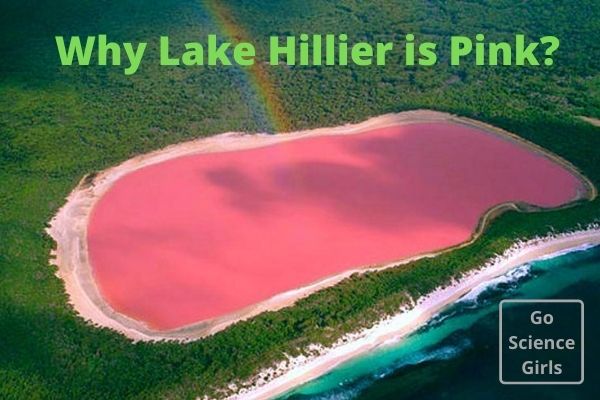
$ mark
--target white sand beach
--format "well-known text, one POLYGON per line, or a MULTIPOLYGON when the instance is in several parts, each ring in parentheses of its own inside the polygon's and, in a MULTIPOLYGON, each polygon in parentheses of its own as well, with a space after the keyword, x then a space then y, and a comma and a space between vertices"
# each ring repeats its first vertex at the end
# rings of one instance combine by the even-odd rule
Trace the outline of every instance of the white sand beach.
POLYGON ((592 225, 585 229, 569 233, 548 236, 527 241, 519 241, 504 253, 490 261, 480 268, 469 273, 445 288, 440 288, 432 293, 417 300, 414 306, 378 323, 372 328, 344 337, 329 349, 315 346, 311 350, 314 355, 290 358, 276 366, 263 371, 250 382, 236 386, 237 392, 227 399, 232 400, 246 400, 271 398, 318 377, 326 373, 342 363, 383 345, 388 345, 398 341, 421 326, 447 306, 479 286, 519 266, 538 259, 545 258, 587 245, 600 245, 600 226, 592 225))

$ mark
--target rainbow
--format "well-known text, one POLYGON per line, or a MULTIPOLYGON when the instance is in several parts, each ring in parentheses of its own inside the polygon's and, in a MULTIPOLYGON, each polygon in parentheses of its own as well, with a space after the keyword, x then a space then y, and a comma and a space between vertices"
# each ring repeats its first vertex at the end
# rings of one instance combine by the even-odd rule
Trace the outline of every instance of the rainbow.
MULTIPOLYGON (((270 77, 263 63, 257 62, 253 66, 247 67, 241 67, 246 71, 251 83, 266 111, 269 122, 276 132, 287 132, 291 130, 291 123, 282 105, 276 87, 270 77)), ((234 17, 228 8, 222 3, 217 0, 205 0, 204 3, 208 12, 214 19, 222 33, 233 43, 248 41, 248 36, 240 25, 236 23, 234 17)))

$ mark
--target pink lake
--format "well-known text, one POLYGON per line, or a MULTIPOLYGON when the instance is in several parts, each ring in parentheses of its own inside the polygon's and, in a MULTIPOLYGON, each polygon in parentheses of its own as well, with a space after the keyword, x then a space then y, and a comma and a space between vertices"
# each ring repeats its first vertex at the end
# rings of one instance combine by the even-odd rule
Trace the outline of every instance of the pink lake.
POLYGON ((254 149, 186 156, 145 167, 120 178, 96 204, 88 226, 88 247, 93 273, 102 296, 114 310, 143 322, 155 330, 170 330, 231 313, 275 295, 357 267, 375 265, 455 245, 469 239, 482 215, 491 207, 509 201, 522 201, 545 207, 557 206, 573 200, 582 188, 581 182, 565 168, 521 145, 474 128, 446 122, 391 126, 353 135, 321 136, 301 139, 254 149))

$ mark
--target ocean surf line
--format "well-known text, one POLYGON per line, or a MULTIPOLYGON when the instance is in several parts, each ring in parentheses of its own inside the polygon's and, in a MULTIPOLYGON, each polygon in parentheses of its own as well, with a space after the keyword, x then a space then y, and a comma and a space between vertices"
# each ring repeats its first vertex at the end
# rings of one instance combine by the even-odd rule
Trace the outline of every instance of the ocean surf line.
MULTIPOLYGON (((497 356, 498 306, 501 299, 518 299, 579 298, 589 305, 599 300, 598 284, 600 280, 600 246, 591 246, 581 246, 522 265, 482 284, 432 318, 418 330, 398 342, 386 345, 341 364, 327 374, 294 389, 281 396, 280 400, 304 400, 329 398, 374 400, 379 399, 402 399, 431 398, 464 399, 476 393, 485 393, 485 398, 500 399, 511 397, 527 397, 529 390, 498 384, 498 364, 489 361, 497 356)), ((577 389, 577 398, 593 398, 596 388, 592 385, 579 385, 577 389)), ((556 392, 556 385, 537 386, 539 398, 551 398, 556 392)), ((598 322, 590 321, 586 330, 592 333, 598 330, 598 322)))

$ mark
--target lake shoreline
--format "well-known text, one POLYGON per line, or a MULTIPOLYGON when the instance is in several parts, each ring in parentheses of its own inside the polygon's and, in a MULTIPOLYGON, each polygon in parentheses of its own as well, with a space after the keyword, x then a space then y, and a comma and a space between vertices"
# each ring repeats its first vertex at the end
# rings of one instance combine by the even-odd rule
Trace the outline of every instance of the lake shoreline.
POLYGON ((150 153, 134 157, 114 167, 85 177, 69 196, 66 203, 53 218, 47 231, 57 244, 51 262, 58 267, 57 275, 64 281, 70 303, 82 317, 96 325, 113 329, 133 340, 153 341, 158 340, 190 341, 211 335, 234 323, 253 317, 265 311, 273 311, 293 305, 296 301, 324 288, 331 286, 356 273, 381 270, 393 267, 426 257, 430 257, 471 244, 479 237, 491 219, 507 210, 529 211, 518 204, 512 203, 499 204, 483 214, 476 229, 469 240, 452 247, 389 262, 383 265, 356 267, 287 292, 281 293, 269 299, 217 318, 200 322, 170 331, 158 331, 150 328, 142 322, 115 311, 102 297, 95 281, 88 253, 87 232, 90 216, 94 206, 116 181, 125 175, 141 168, 181 157, 204 153, 236 151, 272 145, 302 138, 329 135, 351 135, 382 127, 436 121, 448 122, 467 125, 518 143, 566 168, 581 181, 582 190, 574 201, 595 198, 597 194, 595 186, 569 162, 511 133, 481 122, 445 113, 427 110, 416 110, 393 114, 388 114, 372 118, 360 123, 276 135, 260 134, 227 133, 173 145, 150 153))

